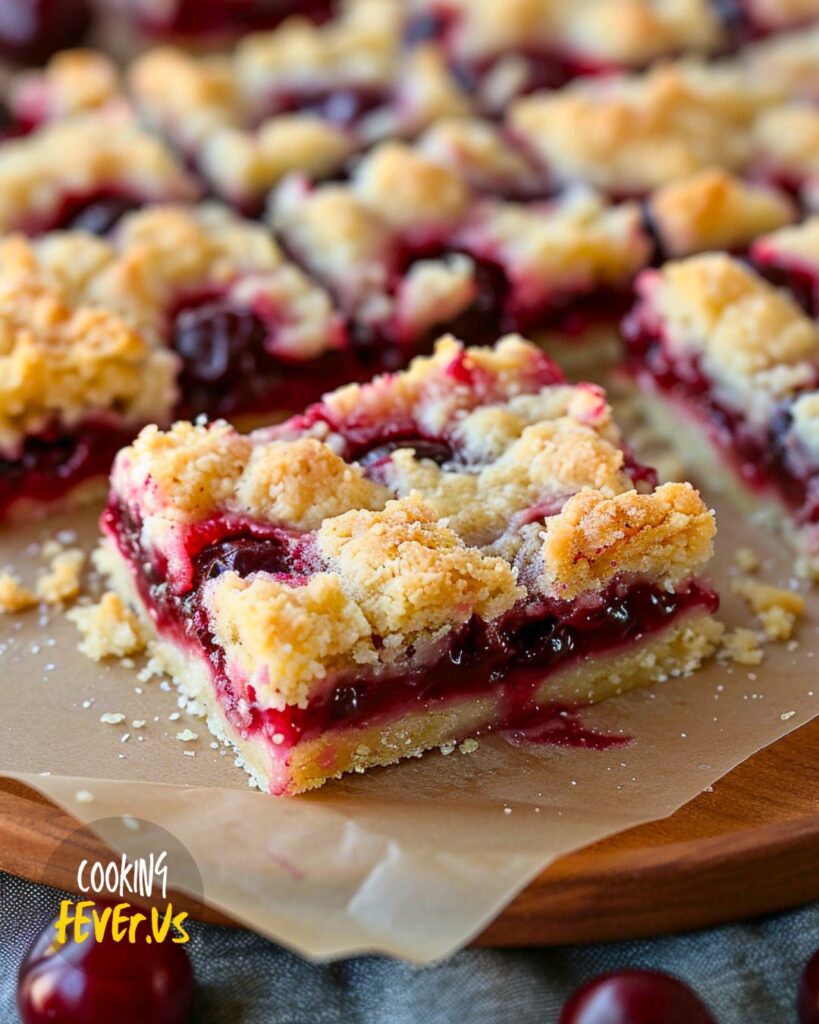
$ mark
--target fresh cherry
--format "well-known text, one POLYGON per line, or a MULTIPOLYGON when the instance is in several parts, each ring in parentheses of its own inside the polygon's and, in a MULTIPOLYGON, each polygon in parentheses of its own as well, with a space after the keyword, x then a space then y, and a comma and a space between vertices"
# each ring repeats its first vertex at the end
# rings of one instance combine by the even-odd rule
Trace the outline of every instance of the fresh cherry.
POLYGON ((819 951, 817 951, 808 962, 800 979, 798 990, 798 1014, 800 1024, 819 1024, 819 951))
POLYGON ((714 1019, 704 1004, 688 985, 669 975, 657 971, 632 969, 603 975, 577 989, 563 1008, 558 1024, 715 1024, 714 1019))
POLYGON ((58 50, 71 47, 79 44, 90 27, 92 18, 91 8, 87 0, 0 0, 0 53, 13 60, 25 63, 42 63, 58 50))
MULTIPOLYGON (((23 1024, 143 1024, 183 1024, 189 1019, 194 1003, 194 978, 189 958, 182 946, 167 940, 160 943, 143 941, 147 932, 140 928, 137 932, 137 943, 114 940, 108 927, 102 941, 98 941, 91 927, 82 943, 74 941, 73 928, 69 929, 66 942, 58 947, 54 921, 40 936, 24 961, 19 972, 17 1000, 23 1024)), ((98 901, 95 908, 100 911, 103 905, 98 901)))

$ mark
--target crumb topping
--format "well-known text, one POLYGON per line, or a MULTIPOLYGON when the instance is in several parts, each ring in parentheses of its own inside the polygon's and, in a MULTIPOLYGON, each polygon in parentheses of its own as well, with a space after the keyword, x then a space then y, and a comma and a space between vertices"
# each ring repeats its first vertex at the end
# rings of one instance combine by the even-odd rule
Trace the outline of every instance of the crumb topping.
POLYGON ((59 51, 43 69, 23 72, 12 81, 11 105, 16 116, 22 120, 35 124, 77 114, 101 109, 119 98, 119 79, 116 67, 109 58, 95 50, 76 49, 59 51))
POLYGON ((80 594, 82 569, 85 563, 85 553, 79 548, 71 548, 55 552, 48 568, 37 580, 36 591, 39 599, 50 605, 58 605, 73 600, 80 594))
POLYGON ((765 584, 755 580, 743 580, 732 583, 732 591, 744 599, 759 620, 766 637, 770 640, 779 641, 791 639, 797 620, 805 613, 805 598, 795 591, 765 584))
POLYGON ((595 589, 618 573, 634 573, 664 580, 670 584, 690 575, 692 564, 698 565, 710 558, 716 530, 713 513, 706 508, 699 494, 690 484, 670 483, 659 486, 651 495, 630 491, 610 497, 588 488, 570 498, 559 515, 547 518, 544 523, 542 556, 544 568, 542 586, 545 592, 569 599, 588 589, 595 589))
POLYGON ((29 609, 37 605, 39 599, 31 590, 24 586, 16 576, 9 572, 4 571, 0 573, 0 614, 16 614, 29 609))
POLYGON ((746 183, 733 175, 719 169, 709 169, 693 176, 666 185, 655 191, 650 202, 651 215, 665 250, 671 256, 683 256, 710 249, 738 250, 743 248, 756 237, 790 223, 796 216, 795 206, 785 194, 774 188, 746 183))
MULTIPOLYGON (((100 661, 109 657, 125 657, 142 651, 146 643, 144 629, 136 616, 123 602, 117 593, 110 591, 104 594, 98 603, 75 607, 66 613, 68 619, 76 625, 82 637, 78 647, 81 652, 94 661, 100 661)), ((120 716, 120 721, 124 720, 124 716, 120 716)))
POLYGON ((814 382, 816 374, 815 366, 819 356, 819 330, 786 293, 775 288, 737 260, 722 254, 708 254, 666 264, 659 272, 646 272, 637 286, 663 323, 664 339, 671 349, 682 353, 695 351, 701 355, 702 365, 731 404, 743 403, 750 419, 768 420, 774 402, 814 382))
POLYGON ((605 80, 582 80, 554 93, 543 93, 520 99, 509 110, 509 125, 563 182, 580 180, 619 194, 641 193, 715 165, 736 171, 745 165, 750 155, 750 133, 754 118, 765 98, 737 72, 680 62, 661 65, 641 75, 605 80))

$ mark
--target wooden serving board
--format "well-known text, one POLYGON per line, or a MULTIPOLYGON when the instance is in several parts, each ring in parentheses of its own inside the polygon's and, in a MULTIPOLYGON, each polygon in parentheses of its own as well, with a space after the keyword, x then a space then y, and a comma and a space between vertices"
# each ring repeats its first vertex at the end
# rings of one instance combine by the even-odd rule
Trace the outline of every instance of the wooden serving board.
MULTIPOLYGON (((626 939, 708 926, 780 910, 819 899, 819 727, 817 719, 749 759, 705 793, 666 819, 636 828, 559 860, 521 893, 478 939, 476 944, 492 946, 544 945, 626 939)), ((105 848, 95 836, 76 833, 77 821, 36 792, 18 783, 0 779, 0 870, 72 890, 78 861, 83 857, 98 859, 105 848), (73 832, 72 846, 67 847, 64 861, 54 857, 55 849, 73 832)), ((207 908, 198 915, 216 923, 233 923, 207 908)))

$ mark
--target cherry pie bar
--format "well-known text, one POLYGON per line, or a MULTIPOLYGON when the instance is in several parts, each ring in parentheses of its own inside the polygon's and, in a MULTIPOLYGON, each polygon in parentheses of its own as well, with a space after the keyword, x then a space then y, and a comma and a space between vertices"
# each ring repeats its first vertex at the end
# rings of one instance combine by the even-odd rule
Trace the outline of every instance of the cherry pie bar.
POLYGON ((243 210, 258 210, 266 193, 287 173, 296 169, 315 177, 339 174, 352 154, 386 134, 413 135, 442 116, 468 114, 472 104, 434 47, 422 47, 406 52, 400 46, 400 9, 390 0, 353 0, 338 19, 318 27, 303 19, 290 19, 277 31, 247 36, 228 54, 197 57, 176 48, 157 48, 136 60, 129 75, 132 98, 144 118, 195 164, 215 192, 243 210))
POLYGON ((22 138, 5 142, 0 148, 0 232, 21 230, 32 235, 59 228, 78 228, 99 233, 109 230, 124 213, 151 203, 194 200, 200 191, 196 182, 159 140, 142 130, 125 107, 116 107, 57 120, 22 138))
POLYGON ((385 764, 482 732, 529 725, 550 708, 590 702, 694 668, 712 651, 721 628, 712 616, 718 599, 697 573, 711 553, 714 517, 689 483, 657 484, 651 471, 635 462, 624 447, 601 389, 589 384, 569 385, 539 349, 511 335, 492 348, 467 349, 449 337, 403 373, 344 388, 280 426, 242 436, 224 422, 175 424, 167 433, 151 426, 117 456, 103 527, 107 540, 99 559, 119 591, 141 611, 157 637, 156 654, 218 738, 230 741, 259 787, 277 794, 300 792, 346 772, 385 764))
POLYGON ((300 175, 283 181, 271 199, 271 222, 287 249, 332 291, 351 320, 356 345, 371 349, 374 366, 398 366, 446 327, 473 343, 485 343, 505 331, 531 331, 562 327, 577 333, 593 319, 616 321, 616 313, 627 305, 631 279, 650 260, 652 243, 643 228, 641 209, 633 202, 616 206, 583 188, 546 203, 520 203, 475 195, 464 176, 405 143, 389 142, 374 148, 357 166, 348 184, 313 184, 300 175))
POLYGON ((274 416, 355 375, 355 366, 345 354, 343 328, 326 293, 281 255, 266 230, 213 204, 196 207, 156 207, 127 216, 108 240, 80 231, 49 233, 33 241, 14 235, 0 243, 0 321, 5 339, 0 358, 4 365, 0 396, 0 518, 30 513, 30 509, 80 498, 107 475, 114 453, 146 423, 169 424, 174 413, 253 413, 274 416))
POLYGON ((711 0, 682 0, 668 5, 648 0, 580 0, 564 3, 524 0, 422 0, 412 6, 408 32, 411 40, 436 40, 444 47, 449 63, 479 96, 483 110, 498 112, 518 94, 560 87, 574 77, 596 75, 645 66, 656 58, 685 52, 712 53, 728 47, 730 40, 728 26, 711 0))
POLYGON ((624 322, 623 332, 628 348, 631 368, 648 388, 663 397, 662 408, 677 407, 706 434, 753 498, 753 507, 760 508, 760 497, 773 496, 788 512, 786 532, 798 550, 800 569, 819 578, 819 329, 788 293, 775 287, 741 262, 726 255, 717 253, 696 256, 643 272, 637 281, 638 302, 624 322))

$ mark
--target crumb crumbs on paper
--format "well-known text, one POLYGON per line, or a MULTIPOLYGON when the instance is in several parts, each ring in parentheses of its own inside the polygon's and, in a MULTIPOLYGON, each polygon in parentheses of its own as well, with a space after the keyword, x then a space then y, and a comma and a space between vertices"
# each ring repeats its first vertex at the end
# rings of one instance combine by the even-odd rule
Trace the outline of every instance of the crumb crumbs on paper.
POLYGON ((736 564, 741 571, 750 574, 754 573, 759 569, 760 563, 759 557, 755 551, 749 547, 740 547, 735 552, 734 559, 736 564))
POLYGON ((21 583, 17 577, 9 572, 1 572, 0 577, 0 614, 16 614, 34 607, 38 602, 36 595, 21 583))
POLYGON ((794 717, 796 712, 792 710, 782 713, 779 718, 783 721, 787 721, 794 717))
POLYGON ((757 665, 761 663, 764 657, 764 652, 760 644, 759 638, 753 630, 743 627, 739 627, 724 634, 722 640, 719 655, 740 664, 751 665, 757 665))
POLYGON ((460 743, 458 749, 463 754, 469 754, 475 752, 479 747, 479 742, 473 738, 468 738, 460 743))
POLYGON ((94 661, 100 661, 108 657, 121 657, 135 653, 144 649, 146 641, 141 625, 136 615, 127 607, 116 593, 110 591, 105 593, 98 603, 73 609, 67 613, 67 618, 76 625, 82 637, 77 649, 94 661))
POLYGON ((85 561, 85 553, 79 548, 62 549, 59 545, 57 550, 51 554, 50 563, 46 571, 42 573, 37 581, 36 590, 38 597, 46 603, 52 605, 58 605, 74 600, 79 595, 81 587, 81 576, 85 561))
POLYGON ((742 597, 747 603, 759 621, 768 640, 787 640, 791 637, 797 620, 804 613, 805 601, 804 596, 792 590, 765 584, 752 580, 736 581, 732 586, 733 592, 742 597))
POLYGON ((121 713, 104 713, 100 718, 100 722, 104 724, 116 725, 120 724, 124 721, 126 716, 121 713))
POLYGON ((198 739, 198 733, 186 728, 177 733, 175 738, 182 742, 191 742, 198 739))

